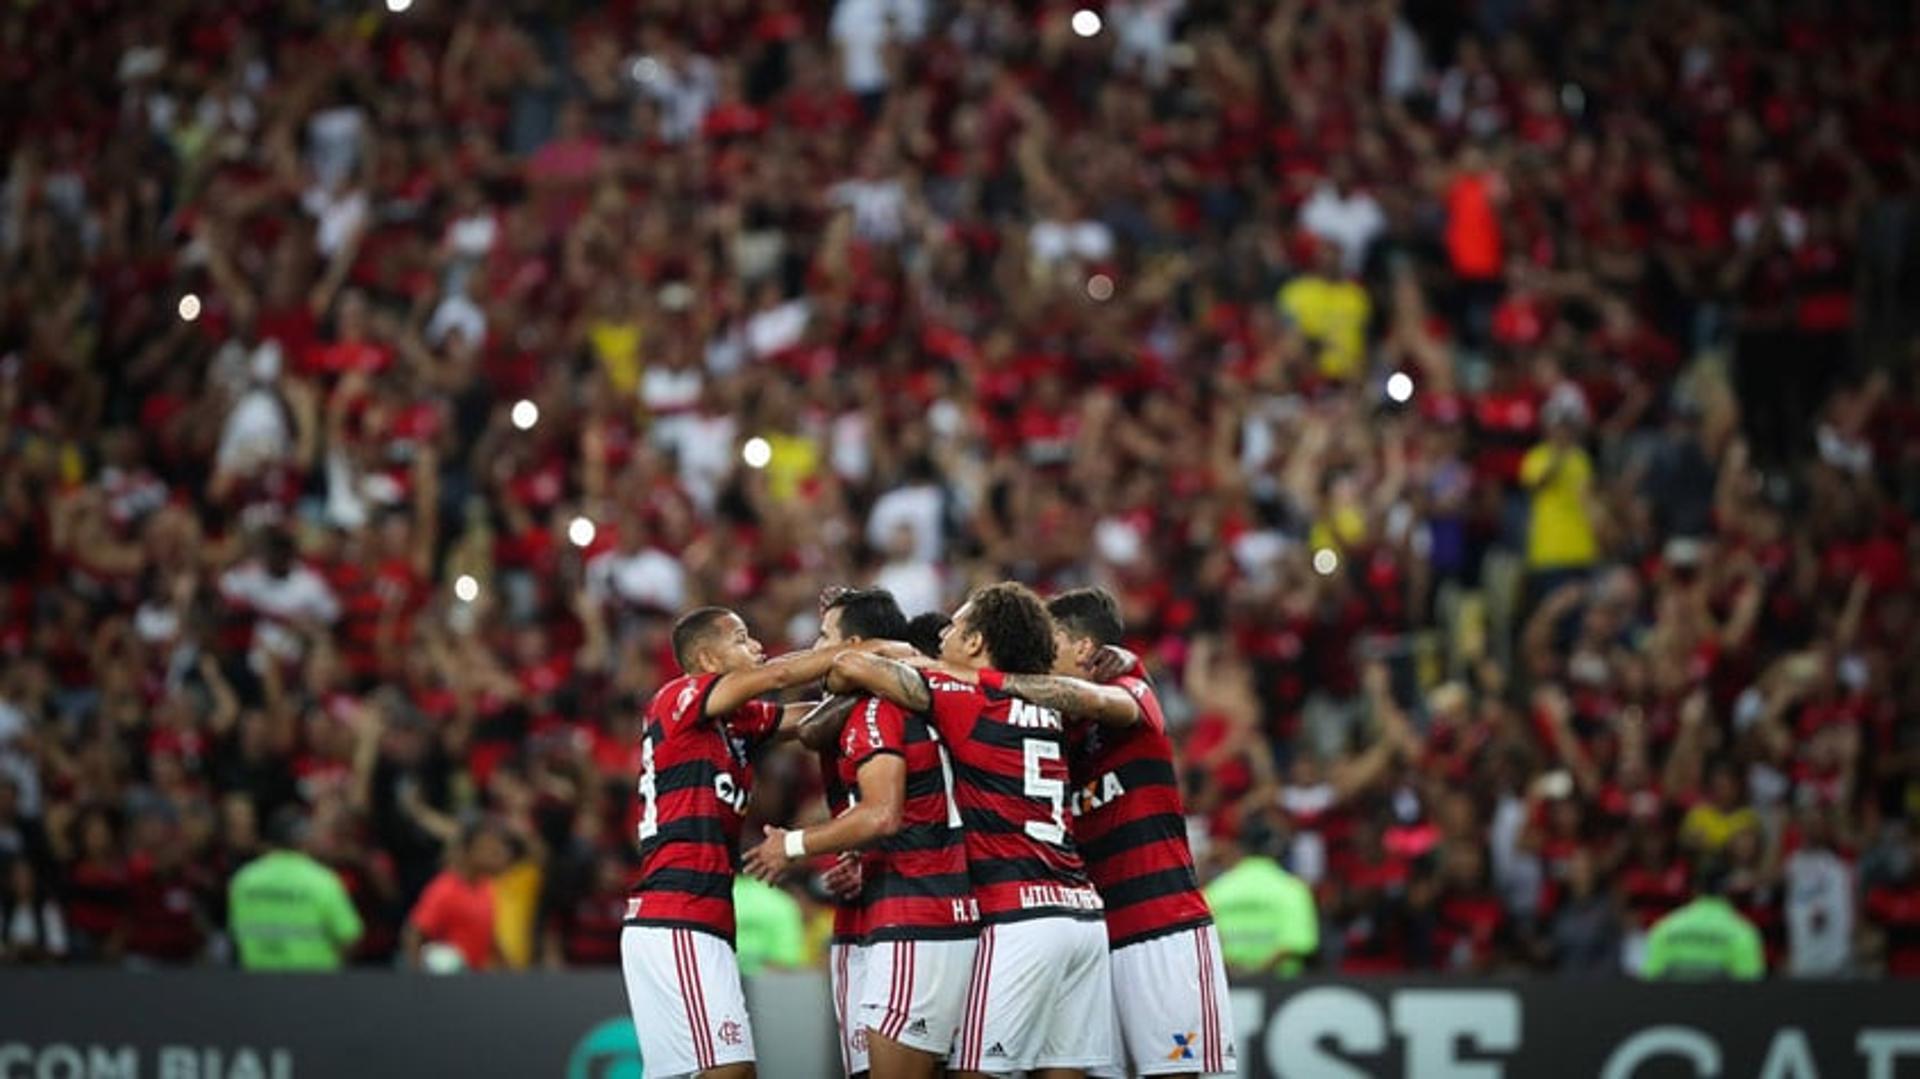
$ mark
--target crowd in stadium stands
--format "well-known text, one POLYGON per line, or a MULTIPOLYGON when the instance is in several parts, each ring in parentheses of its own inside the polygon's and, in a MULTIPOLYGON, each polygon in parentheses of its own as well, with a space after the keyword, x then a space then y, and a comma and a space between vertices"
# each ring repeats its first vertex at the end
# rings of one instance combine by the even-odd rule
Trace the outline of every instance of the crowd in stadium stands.
MULTIPOLYGON (((364 925, 351 961, 390 965, 455 921, 468 965, 613 964, 632 842, 638 705, 673 672, 665 628, 690 603, 732 604, 775 650, 811 642, 822 586, 878 582, 914 611, 951 608, 974 584, 1012 577, 1047 591, 1093 582, 1115 591, 1172 716, 1202 874, 1249 854, 1274 857, 1311 889, 1323 930, 1310 968, 1332 971, 1630 970, 1643 930, 1711 877, 1761 930, 1773 972, 1920 974, 1920 206, 1920 37, 1909 7, 1838 0, 1278 0, 1106 0, 1089 38, 1056 0, 645 0, 595 4, 143 3, 78 0, 0 8, 0 686, 0 961, 227 963, 228 878, 267 848, 272 819, 340 875, 364 925), (495 948, 469 930, 492 906, 495 948)), ((786 819, 819 799, 810 759, 763 761, 757 819, 786 819)))

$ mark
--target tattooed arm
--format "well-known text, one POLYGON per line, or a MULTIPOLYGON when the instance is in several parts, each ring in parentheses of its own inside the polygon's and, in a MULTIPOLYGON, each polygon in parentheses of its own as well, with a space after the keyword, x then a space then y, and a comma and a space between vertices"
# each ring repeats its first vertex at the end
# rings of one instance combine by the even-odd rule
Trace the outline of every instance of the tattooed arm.
POLYGON ((827 690, 831 693, 866 693, 892 702, 911 711, 920 712, 928 710, 932 705, 931 693, 921 671, 903 663, 868 653, 850 651, 841 653, 834 661, 827 677, 827 690))
POLYGON ((1053 675, 1005 674, 1001 685, 1006 692, 1035 704, 1054 709, 1069 717, 1088 720, 1109 726, 1129 726, 1139 721, 1141 714, 1139 705, 1130 693, 1116 686, 1099 685, 1076 678, 1053 675))

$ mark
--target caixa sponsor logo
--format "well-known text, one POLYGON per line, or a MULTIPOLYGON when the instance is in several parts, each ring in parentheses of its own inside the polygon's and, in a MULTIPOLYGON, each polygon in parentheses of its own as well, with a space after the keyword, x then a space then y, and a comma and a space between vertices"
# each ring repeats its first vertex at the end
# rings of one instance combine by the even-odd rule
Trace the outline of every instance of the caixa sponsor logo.
POLYGON ((744 814, 749 795, 748 791, 740 787, 731 775, 721 772, 714 777, 714 788, 717 798, 736 812, 744 814))
POLYGON ((1794 1024, 1715 1032, 1683 1022, 1647 1022, 1624 1032, 1579 1039, 1580 1044, 1528 1044, 1525 1038, 1525 993, 1507 989, 1407 988, 1375 996, 1342 986, 1316 986, 1285 994, 1268 1015, 1264 990, 1237 988, 1232 997, 1236 1026, 1264 1074, 1279 1079, 1361 1079, 1396 1075, 1414 1079, 1489 1079, 1551 1074, 1596 1076, 1600 1079, 1730 1079, 1751 1074, 1768 1079, 1820 1079, 1829 1075, 1892 1079, 1920 1060, 1920 1026, 1860 1027, 1846 1031, 1844 1054, 1830 1041, 1818 1059, 1807 1029, 1794 1024), (1759 1060, 1757 1071, 1736 1060, 1759 1060))

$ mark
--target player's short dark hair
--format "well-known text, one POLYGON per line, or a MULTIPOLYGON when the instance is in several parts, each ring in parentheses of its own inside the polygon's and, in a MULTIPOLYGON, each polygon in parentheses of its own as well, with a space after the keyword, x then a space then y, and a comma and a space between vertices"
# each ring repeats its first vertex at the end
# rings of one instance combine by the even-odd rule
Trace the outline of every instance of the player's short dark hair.
POLYGON ((840 628, 842 637, 894 641, 905 640, 908 626, 906 617, 892 593, 884 588, 850 589, 840 593, 827 602, 825 610, 840 610, 840 628))
POLYGON ((919 614, 908 621, 904 640, 924 655, 938 659, 940 652, 940 638, 951 622, 951 618, 942 612, 931 611, 919 614))
POLYGON ((1118 645, 1124 633, 1124 623, 1115 597, 1103 588, 1085 587, 1061 593, 1047 603, 1047 609, 1059 626, 1070 636, 1088 639, 1099 645, 1118 645))
POLYGON ((966 629, 983 635, 988 653, 995 669, 1008 673, 1025 674, 1045 674, 1051 671, 1056 655, 1052 618, 1038 596, 1026 586, 1013 582, 1002 582, 976 590, 968 599, 970 612, 966 629))
POLYGON ((713 631, 719 621, 726 616, 733 613, 728 608, 716 606, 704 606, 688 611, 675 621, 671 635, 672 647, 675 659, 683 672, 691 672, 690 660, 693 653, 713 631))

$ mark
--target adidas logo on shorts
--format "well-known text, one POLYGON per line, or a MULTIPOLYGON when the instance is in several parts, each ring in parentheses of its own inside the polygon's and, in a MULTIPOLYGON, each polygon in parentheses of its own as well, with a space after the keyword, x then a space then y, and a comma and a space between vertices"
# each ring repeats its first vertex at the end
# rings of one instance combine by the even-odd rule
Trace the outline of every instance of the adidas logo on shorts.
POLYGON ((927 1021, 923 1018, 914 1019, 907 1029, 907 1033, 912 1034, 925 1036, 928 1032, 927 1021))
POLYGON ((984 1055, 990 1057, 1005 1057, 1006 1053, 1002 1044, 997 1042, 987 1048, 984 1055))

